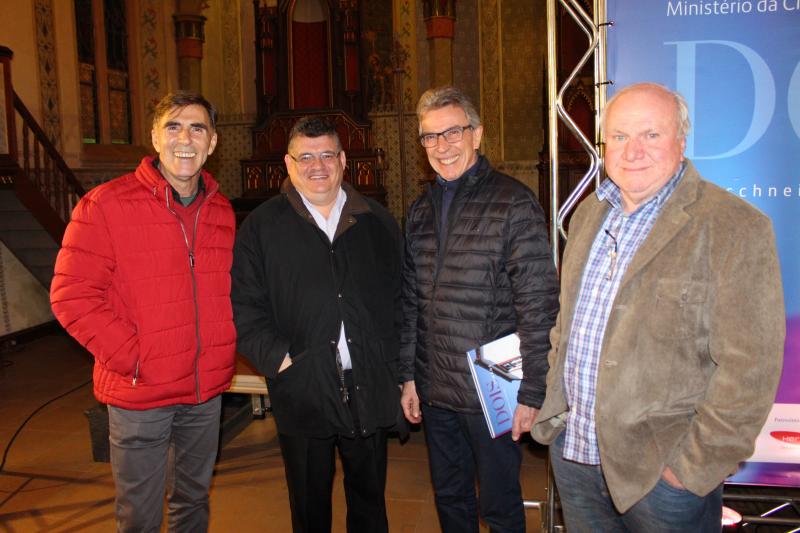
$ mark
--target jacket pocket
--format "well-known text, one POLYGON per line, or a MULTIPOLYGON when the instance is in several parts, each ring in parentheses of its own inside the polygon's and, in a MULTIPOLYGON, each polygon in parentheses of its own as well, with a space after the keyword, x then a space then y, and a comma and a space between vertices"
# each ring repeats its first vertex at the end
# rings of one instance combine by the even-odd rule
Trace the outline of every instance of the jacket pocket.
POLYGON ((312 435, 323 432, 337 420, 340 401, 335 363, 330 345, 326 344, 312 347, 292 356, 292 364, 267 382, 272 406, 279 432, 312 435))
POLYGON ((669 279, 662 279, 657 282, 655 293, 655 303, 649 318, 650 327, 653 337, 664 340, 681 339, 698 336, 704 329, 704 309, 708 296, 708 283, 700 281, 669 279))

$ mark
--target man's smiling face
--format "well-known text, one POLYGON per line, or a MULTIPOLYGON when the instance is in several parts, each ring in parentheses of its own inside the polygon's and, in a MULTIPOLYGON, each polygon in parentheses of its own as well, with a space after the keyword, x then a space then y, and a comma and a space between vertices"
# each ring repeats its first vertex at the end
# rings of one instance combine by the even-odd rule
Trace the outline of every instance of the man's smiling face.
POLYGON ((321 135, 317 137, 308 137, 300 134, 292 140, 284 159, 292 185, 310 202, 316 206, 326 216, 336 199, 342 183, 346 161, 344 152, 334 136, 330 135, 321 135))
MULTIPOLYGON (((477 149, 479 148, 482 135, 482 126, 464 129, 462 139, 452 144, 445 140, 443 136, 438 136, 436 145, 425 149, 431 166, 441 177, 448 181, 460 178, 477 160, 477 149)), ((464 110, 454 105, 449 105, 444 107, 428 111, 424 115, 420 124, 420 131, 422 135, 430 133, 440 133, 457 126, 465 127, 469 126, 469 120, 464 110)))
POLYGON ((174 108, 168 113, 164 114, 154 126, 151 134, 153 146, 159 155, 159 169, 166 180, 183 196, 188 192, 192 192, 196 186, 200 172, 208 157, 213 151, 217 142, 217 133, 213 131, 208 113, 203 106, 195 104, 174 108))

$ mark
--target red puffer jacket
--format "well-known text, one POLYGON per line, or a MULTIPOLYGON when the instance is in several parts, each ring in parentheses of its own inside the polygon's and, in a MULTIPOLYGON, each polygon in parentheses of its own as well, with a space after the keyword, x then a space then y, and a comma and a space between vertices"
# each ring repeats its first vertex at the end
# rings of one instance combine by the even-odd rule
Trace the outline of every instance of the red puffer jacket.
POLYGON ((230 272, 236 220, 229 202, 218 190, 218 183, 205 171, 201 174, 206 189, 192 227, 184 227, 173 207, 172 189, 153 165, 154 157, 145 157, 135 171, 93 189, 77 205, 65 233, 51 286, 51 301, 54 314, 67 331, 95 356, 94 393, 99 401, 127 409, 141 410, 170 405, 202 403, 228 388, 234 371, 235 334, 230 299, 230 272), (193 251, 186 245, 193 242, 193 251))

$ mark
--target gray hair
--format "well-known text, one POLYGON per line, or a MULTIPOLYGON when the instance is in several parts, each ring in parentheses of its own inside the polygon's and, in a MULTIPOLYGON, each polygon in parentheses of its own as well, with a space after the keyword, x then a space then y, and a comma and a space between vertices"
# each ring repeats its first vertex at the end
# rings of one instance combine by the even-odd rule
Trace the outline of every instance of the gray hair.
POLYGON ((673 98, 676 106, 676 120, 678 132, 678 138, 685 138, 689 133, 691 126, 689 115, 688 104, 681 94, 666 87, 660 84, 651 82, 643 82, 627 86, 614 94, 604 107, 601 114, 600 121, 601 128, 605 136, 605 127, 609 110, 619 97, 630 92, 642 90, 646 90, 660 92, 673 98))
POLYGON ((187 91, 175 91, 164 96, 155 107, 153 113, 153 128, 157 127, 159 122, 162 117, 172 112, 174 108, 181 109, 190 105, 199 105, 203 107, 208 114, 212 132, 216 131, 216 125, 218 114, 216 107, 199 93, 187 91))
POLYGON ((424 114, 430 111, 440 109, 450 105, 460 108, 464 111, 469 121, 469 125, 475 128, 481 125, 479 113, 469 98, 460 90, 452 86, 443 86, 427 90, 420 98, 416 110, 418 121, 420 125, 418 133, 422 134, 421 125, 424 114))

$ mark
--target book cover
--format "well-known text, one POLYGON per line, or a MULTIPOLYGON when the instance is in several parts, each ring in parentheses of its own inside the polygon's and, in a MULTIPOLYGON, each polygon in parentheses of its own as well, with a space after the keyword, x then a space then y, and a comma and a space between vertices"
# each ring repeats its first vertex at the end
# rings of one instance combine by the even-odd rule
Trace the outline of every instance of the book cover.
POLYGON ((469 368, 478 393, 485 419, 492 438, 496 438, 511 431, 514 413, 517 406, 517 395, 522 375, 521 360, 518 336, 514 333, 467 352, 469 368))

